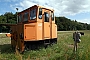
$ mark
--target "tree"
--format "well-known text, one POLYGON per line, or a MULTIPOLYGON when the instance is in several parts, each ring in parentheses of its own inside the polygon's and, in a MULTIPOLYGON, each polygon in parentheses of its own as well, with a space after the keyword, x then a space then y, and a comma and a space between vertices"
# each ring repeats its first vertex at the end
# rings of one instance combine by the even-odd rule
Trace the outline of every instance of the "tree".
POLYGON ((54 22, 56 22, 58 31, 63 30, 65 31, 70 30, 90 30, 90 24, 78 22, 76 20, 72 20, 65 17, 55 17, 56 21, 54 22))
POLYGON ((11 12, 6 12, 4 15, 6 18, 7 23, 11 23, 15 24, 16 22, 16 14, 14 14, 11 12))
POLYGON ((1 15, 0 18, 0 23, 6 23, 6 19, 4 15, 1 15))
MULTIPOLYGON (((16 13, 14 14, 11 12, 6 12, 5 14, 0 16, 0 23, 3 24, 1 23, 6 24, 8 23, 9 24, 16 24, 16 13)), ((0 26, 0 33, 2 31, 3 32, 9 32, 10 28, 9 26, 0 26), (1 30, 1 29, 2 29, 3 30, 1 30)))
POLYGON ((87 25, 87 30, 90 30, 90 24, 87 25))

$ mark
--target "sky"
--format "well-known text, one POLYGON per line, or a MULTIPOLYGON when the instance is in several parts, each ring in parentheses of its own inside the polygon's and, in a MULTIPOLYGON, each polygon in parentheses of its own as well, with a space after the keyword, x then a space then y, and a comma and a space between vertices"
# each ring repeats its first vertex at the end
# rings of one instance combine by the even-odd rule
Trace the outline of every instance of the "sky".
POLYGON ((34 5, 39 5, 44 6, 51 9, 54 9, 55 13, 55 16, 59 16, 57 17, 62 16, 63 16, 68 18, 72 20, 77 20, 79 22, 86 23, 90 24, 90 0, 0 0, 0 15, 4 14, 6 12, 10 12, 15 13, 16 12, 16 8, 19 8, 18 12, 19 10, 19 12, 25 10, 25 9, 30 7, 34 5))

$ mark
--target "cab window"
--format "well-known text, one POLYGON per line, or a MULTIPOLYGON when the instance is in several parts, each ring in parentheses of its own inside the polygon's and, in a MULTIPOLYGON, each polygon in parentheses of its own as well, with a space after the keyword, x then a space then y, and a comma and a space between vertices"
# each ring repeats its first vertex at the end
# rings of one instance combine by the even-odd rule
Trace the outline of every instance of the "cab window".
POLYGON ((22 14, 20 14, 19 17, 19 22, 23 21, 22 20, 22 14))
POLYGON ((36 19, 36 8, 35 8, 31 10, 30 11, 30 20, 32 20, 36 19))
POLYGON ((28 17, 29 13, 27 12, 25 12, 24 15, 24 21, 28 21, 28 17))
POLYGON ((49 14, 46 12, 44 12, 44 22, 49 22, 49 14))
POLYGON ((52 21, 54 21, 54 13, 52 11, 51 14, 52 21))
POLYGON ((42 8, 39 8, 39 16, 38 14, 39 19, 42 19, 42 8))

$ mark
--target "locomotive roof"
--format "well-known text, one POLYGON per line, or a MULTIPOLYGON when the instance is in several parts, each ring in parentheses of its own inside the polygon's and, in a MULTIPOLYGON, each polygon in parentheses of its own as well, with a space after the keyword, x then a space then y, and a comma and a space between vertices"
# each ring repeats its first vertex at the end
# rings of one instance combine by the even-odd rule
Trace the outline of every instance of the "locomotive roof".
POLYGON ((18 13, 21 13, 34 7, 39 7, 45 9, 52 11, 53 11, 55 10, 51 9, 38 5, 33 5, 35 6, 32 6, 18 13))

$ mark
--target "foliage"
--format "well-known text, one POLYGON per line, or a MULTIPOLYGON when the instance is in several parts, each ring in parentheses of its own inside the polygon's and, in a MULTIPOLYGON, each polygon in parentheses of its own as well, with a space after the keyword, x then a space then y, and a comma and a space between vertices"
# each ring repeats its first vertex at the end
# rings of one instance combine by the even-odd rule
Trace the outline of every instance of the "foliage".
POLYGON ((6 12, 5 14, 0 16, 0 23, 11 23, 15 24, 16 22, 16 14, 14 14, 11 12, 6 12))
MULTIPOLYGON (((14 14, 11 12, 6 12, 5 14, 0 16, 0 24, 16 24, 16 13, 14 14)), ((0 33, 2 28, 2 32, 9 32, 10 28, 10 26, 6 26, 0 25, 0 33)))
POLYGON ((55 20, 56 18, 56 22, 58 31, 63 31, 76 30, 90 30, 90 24, 78 22, 75 20, 75 21, 67 18, 65 17, 56 17, 55 20))

